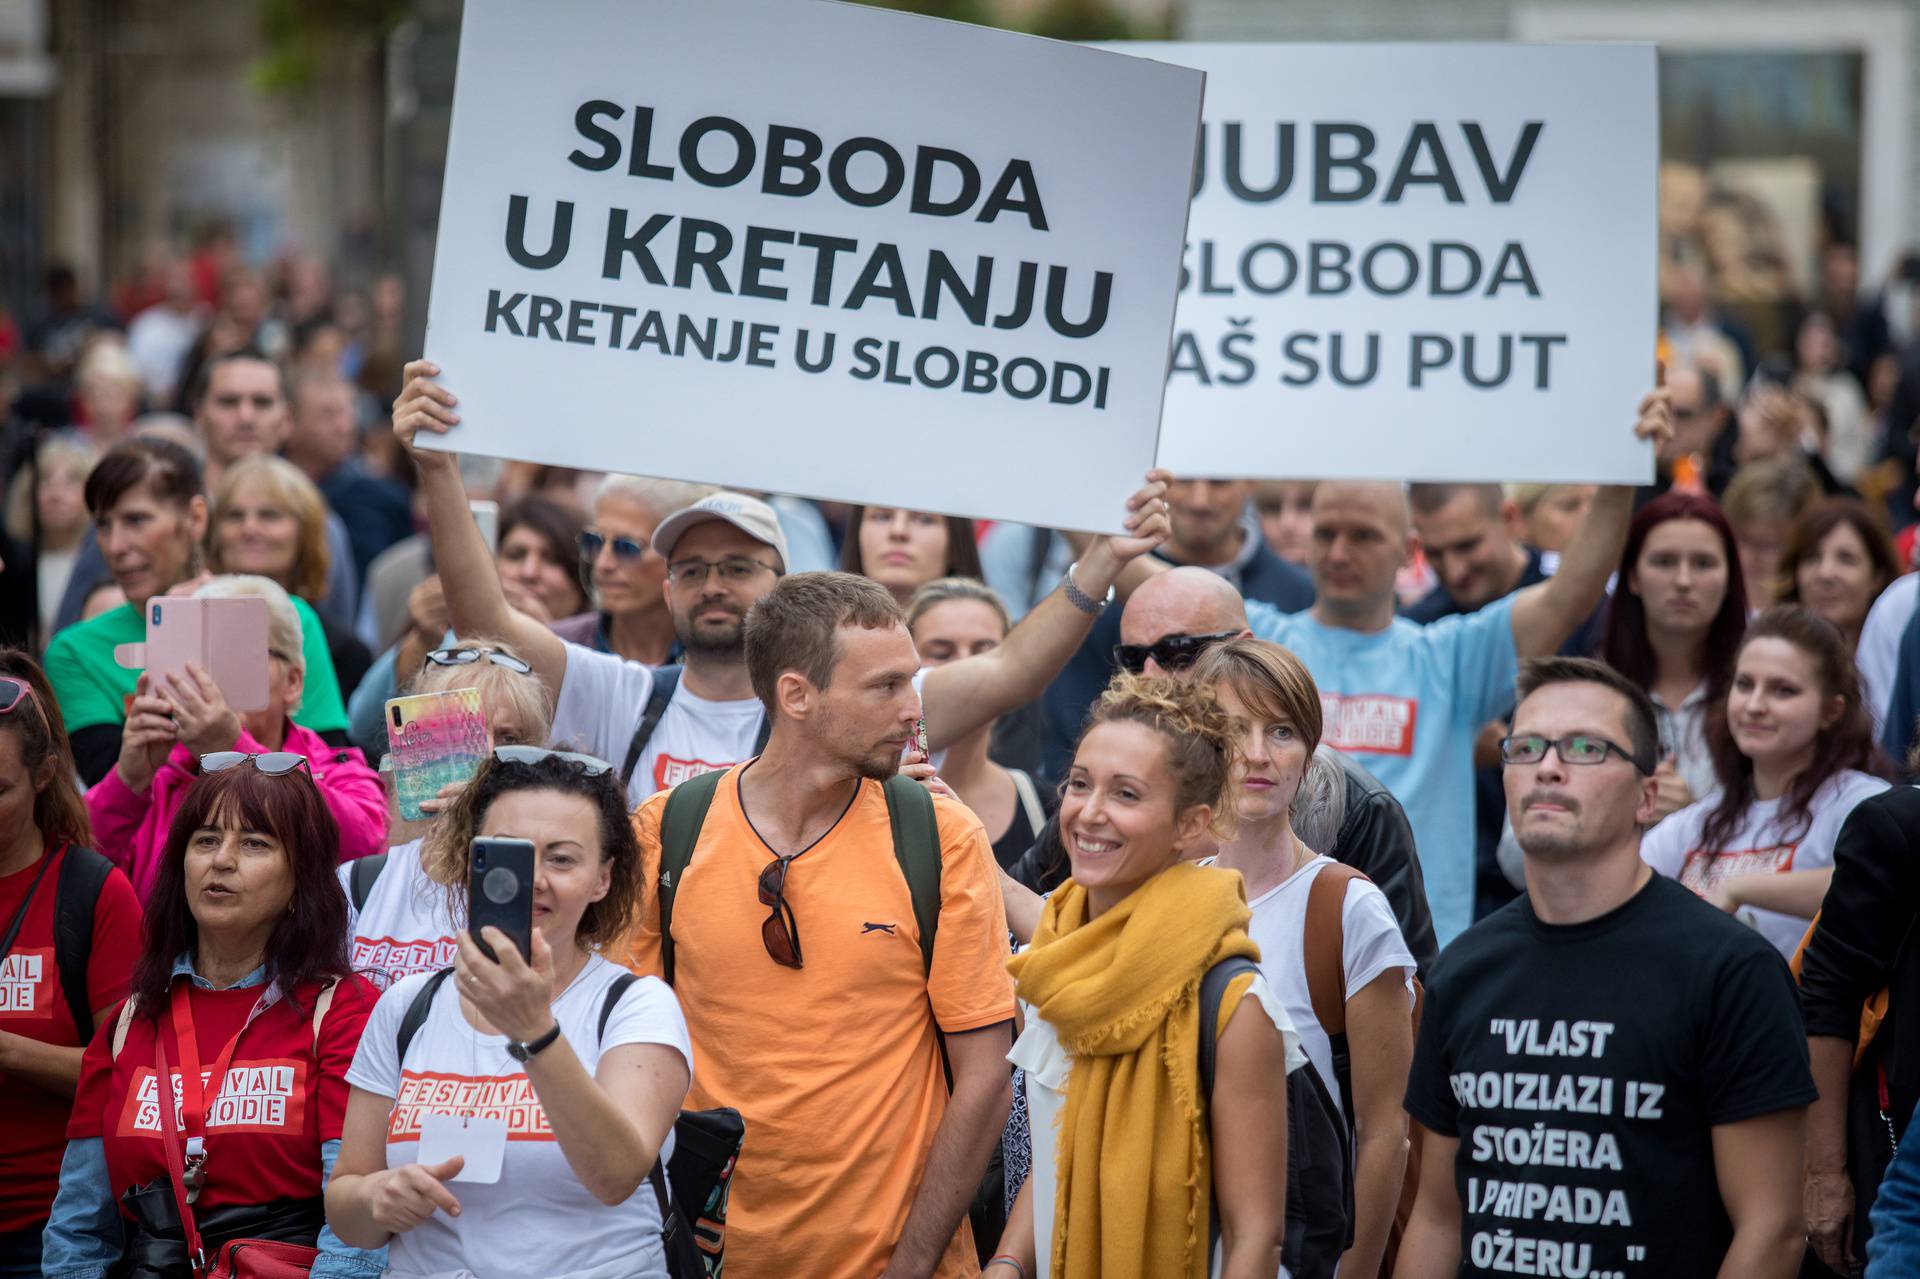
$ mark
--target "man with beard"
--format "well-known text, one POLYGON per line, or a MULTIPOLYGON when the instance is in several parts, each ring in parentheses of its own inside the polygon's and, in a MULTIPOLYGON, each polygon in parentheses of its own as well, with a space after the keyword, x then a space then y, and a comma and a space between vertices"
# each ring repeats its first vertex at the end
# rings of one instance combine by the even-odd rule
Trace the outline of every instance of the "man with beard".
MULTIPOLYGON (((763 753, 716 779, 652 797, 635 814, 643 882, 663 889, 645 894, 615 958, 637 971, 669 977, 687 1017, 695 1058, 689 1106, 738 1108, 749 1134, 732 1183, 727 1239, 729 1271, 805 1279, 949 1279, 978 1272, 964 1215, 1007 1118, 1013 994, 1006 968, 1007 934, 990 846, 978 818, 944 794, 931 797, 932 833, 915 824, 891 782, 922 713, 917 655, 901 609, 884 586, 850 573, 801 573, 779 580, 745 619, 745 661, 751 685, 773 724, 763 753), (917 904, 925 869, 937 842, 937 898, 917 904), (663 823, 685 856, 664 866, 663 823), (680 804, 708 785, 707 807, 680 804), (663 946, 662 897, 672 890, 663 946)), ((690 553, 685 533, 673 561, 690 553)))
POLYGON ((1526 893, 1455 939, 1431 969, 1405 1106, 1424 1130, 1417 1198, 1399 1253, 1396 1279, 1432 1279, 1524 1273, 1787 1279, 1798 1271, 1804 1246, 1801 1182, 1806 1106, 1815 1096, 1792 979, 1764 937, 1646 867, 1640 837, 1655 812, 1658 735, 1648 694, 1611 668, 1587 658, 1543 658, 1522 667, 1511 733, 1500 744, 1508 803, 1525 860, 1526 893))

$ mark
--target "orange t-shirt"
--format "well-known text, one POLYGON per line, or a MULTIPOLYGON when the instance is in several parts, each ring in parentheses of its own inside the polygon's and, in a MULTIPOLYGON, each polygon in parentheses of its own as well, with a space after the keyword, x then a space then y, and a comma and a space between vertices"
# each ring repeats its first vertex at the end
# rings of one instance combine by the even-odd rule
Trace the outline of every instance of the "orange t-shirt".
MULTIPOLYGON (((742 814, 736 767, 721 781, 674 899, 675 987, 695 1049, 690 1108, 734 1107, 745 1118, 746 1139, 732 1185, 727 1234, 728 1273, 789 1279, 872 1279, 883 1270, 904 1227, 947 1099, 936 1029, 960 1033, 1012 1020, 1016 1003, 1007 969, 1008 936, 991 847, 978 818, 957 802, 935 796, 942 859, 941 906, 931 975, 925 970, 908 884, 895 856, 881 784, 864 780, 852 806, 828 834, 792 862, 785 880, 805 965, 797 970, 774 964, 762 944, 757 878, 774 855, 742 814)), ((660 974, 658 898, 650 890, 614 958, 643 974, 660 974)), ((664 791, 649 798, 635 814, 645 885, 657 885, 664 791)), ((970 1232, 964 1219, 938 1268, 941 1279, 978 1273, 970 1232)))

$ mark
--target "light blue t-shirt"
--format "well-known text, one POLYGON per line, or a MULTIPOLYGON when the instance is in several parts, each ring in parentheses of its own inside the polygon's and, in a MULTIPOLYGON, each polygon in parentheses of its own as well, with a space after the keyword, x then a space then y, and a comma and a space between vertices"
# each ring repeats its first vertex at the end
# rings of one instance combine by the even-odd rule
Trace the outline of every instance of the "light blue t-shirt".
POLYGON ((1357 757, 1402 803, 1413 829, 1438 941, 1443 946, 1472 923, 1475 879, 1473 744, 1482 726, 1510 710, 1518 666, 1511 626, 1512 595, 1470 614, 1452 616, 1423 627, 1398 617, 1383 632, 1365 633, 1327 627, 1306 612, 1286 614, 1258 601, 1246 601, 1252 633, 1290 649, 1306 666, 1319 687, 1324 709, 1323 742, 1357 757))

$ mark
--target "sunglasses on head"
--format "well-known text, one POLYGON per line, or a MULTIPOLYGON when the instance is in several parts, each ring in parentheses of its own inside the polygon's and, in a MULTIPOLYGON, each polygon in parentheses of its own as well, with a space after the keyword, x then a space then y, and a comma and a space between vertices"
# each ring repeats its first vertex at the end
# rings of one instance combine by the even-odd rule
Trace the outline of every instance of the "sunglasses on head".
POLYGON ((8 676, 0 676, 0 715, 11 713, 25 701, 31 701, 33 696, 31 686, 21 679, 8 676))
POLYGON ((598 777, 611 772, 613 766, 606 761, 587 754, 527 745, 496 746, 491 753, 495 761, 504 764, 534 765, 548 759, 558 759, 574 765, 588 777, 598 777))
POLYGON ((237 751, 223 751, 199 756, 199 768, 202 773, 215 773, 246 765, 267 776, 284 776, 304 766, 310 768, 308 757, 290 752, 249 753, 237 751))
POLYGON ((1143 672, 1150 658, 1166 671, 1180 671, 1191 667, 1207 647, 1236 637, 1240 632, 1231 631, 1198 635, 1171 635, 1147 645, 1120 644, 1112 650, 1114 660, 1122 668, 1133 673, 1143 672))
POLYGON ((530 664, 515 656, 494 651, 468 647, 436 649, 426 654, 426 661, 444 667, 452 667, 485 661, 521 674, 531 674, 530 664))
POLYGON ((579 552, 583 560, 590 561, 597 559, 603 549, 610 545, 616 558, 623 561, 637 560, 646 554, 649 548, 647 541, 618 535, 610 539, 598 532, 586 531, 577 535, 576 541, 579 552))

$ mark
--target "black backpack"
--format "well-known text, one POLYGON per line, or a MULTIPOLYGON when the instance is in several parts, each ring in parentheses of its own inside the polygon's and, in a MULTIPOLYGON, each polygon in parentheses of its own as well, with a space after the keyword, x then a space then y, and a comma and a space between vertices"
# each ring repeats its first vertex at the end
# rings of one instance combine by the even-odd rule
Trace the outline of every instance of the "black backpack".
MULTIPOLYGON (((652 689, 641 718, 629 743, 620 774, 622 785, 628 785, 640 758, 677 690, 683 668, 678 666, 654 667, 652 689)), ((761 753, 769 740, 771 720, 763 713, 753 750, 754 755, 761 753)))
MULTIPOLYGON (((98 897, 114 866, 106 857, 88 848, 75 845, 67 847, 55 885, 54 926, 54 952, 61 990, 81 1044, 91 1041, 95 1025, 89 997, 88 978, 98 897)), ((44 863, 0 946, 0 956, 10 951, 46 868, 44 863)))
MULTIPOLYGON (((1352 1241, 1355 1215, 1352 1155, 1348 1129, 1326 1086, 1310 1061, 1287 1075, 1287 1167, 1285 1227, 1282 1261, 1294 1279, 1329 1279, 1352 1241)), ((1259 973, 1258 964, 1243 956, 1222 961, 1207 972, 1200 988, 1200 1069, 1203 1094, 1211 1100, 1215 1076, 1219 1013, 1228 984, 1241 973, 1259 973)), ((1217 1198, 1213 1205, 1212 1234, 1218 1235, 1217 1198)))
MULTIPOLYGON (((649 1174, 662 1222, 662 1243, 671 1279, 713 1279, 722 1273, 725 1220, 732 1176, 744 1140, 745 1126, 737 1111, 725 1108, 708 1111, 681 1111, 673 1129, 674 1152, 665 1165, 658 1158, 649 1174)), ((434 972, 409 1003, 396 1033, 397 1061, 404 1061, 405 1053, 428 1017, 435 994, 454 971, 449 968, 434 972)), ((609 985, 596 1023, 596 1041, 602 1038, 614 1009, 638 976, 623 972, 609 985)))

